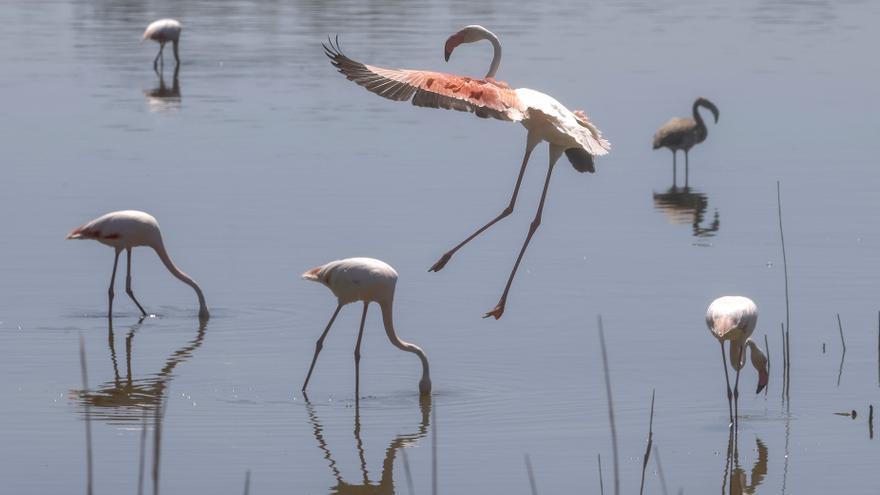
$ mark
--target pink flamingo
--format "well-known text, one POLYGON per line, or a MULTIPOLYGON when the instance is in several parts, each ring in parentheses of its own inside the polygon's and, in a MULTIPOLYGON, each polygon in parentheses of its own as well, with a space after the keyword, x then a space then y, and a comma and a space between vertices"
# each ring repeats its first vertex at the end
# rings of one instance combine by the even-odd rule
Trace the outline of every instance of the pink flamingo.
POLYGON ((179 66, 180 62, 178 50, 179 40, 182 28, 181 22, 173 19, 160 19, 149 24, 142 36, 142 41, 148 39, 156 41, 160 44, 160 49, 154 61, 154 70, 157 70, 157 64, 161 58, 164 67, 163 51, 166 42, 171 41, 173 44, 173 51, 176 62, 176 66, 179 66))
POLYGON ((392 267, 382 261, 370 258, 349 258, 330 262, 307 271, 302 275, 303 279, 319 282, 328 287, 338 299, 338 304, 324 331, 316 343, 315 353, 302 389, 305 392, 325 339, 342 306, 357 301, 363 301, 363 311, 354 356, 356 368, 356 401, 359 400, 359 375, 360 349, 368 307, 371 302, 376 302, 380 306, 387 336, 393 345, 402 350, 416 354, 420 359, 422 366, 422 375, 419 385, 420 395, 428 395, 432 390, 427 357, 421 348, 398 338, 393 326, 392 315, 393 298, 398 275, 392 267))
POLYGON ((575 169, 581 172, 595 172, 593 157, 607 154, 611 146, 582 111, 571 111, 550 96, 530 89, 511 89, 507 84, 494 79, 501 57, 501 45, 498 37, 482 26, 470 25, 449 37, 445 45, 446 61, 459 44, 487 40, 493 45, 494 54, 488 73, 483 79, 419 70, 388 69, 364 64, 348 58, 341 52, 338 41, 324 46, 327 55, 338 70, 350 80, 383 97, 398 101, 410 100, 417 106, 473 112, 478 116, 520 123, 528 130, 525 154, 510 202, 500 214, 443 255, 428 271, 440 271, 459 249, 500 220, 512 214, 521 183, 531 152, 542 141, 549 142, 549 166, 537 212, 511 272, 506 286, 497 306, 483 316, 500 318, 503 314, 509 290, 528 244, 540 224, 550 178, 555 164, 564 152, 575 169))
POLYGON ((108 318, 112 318, 112 311, 114 295, 114 285, 119 256, 123 249, 127 254, 126 292, 136 305, 144 317, 148 315, 133 293, 131 286, 131 252, 133 247, 142 246, 152 247, 172 275, 193 288, 198 298, 200 319, 207 319, 209 314, 203 293, 197 283, 174 264, 165 249, 159 225, 154 217, 142 211, 126 210, 108 213, 74 229, 67 235, 66 239, 92 239, 115 248, 115 259, 108 292, 109 300, 108 318))
POLYGON ((713 301, 708 308, 706 316, 706 323, 713 336, 717 338, 720 344, 727 386, 731 426, 735 426, 735 419, 738 414, 738 386, 740 371, 744 367, 745 347, 748 346, 751 352, 751 362, 759 374, 758 384, 756 393, 760 393, 767 384, 769 379, 767 367, 767 359, 757 344, 750 338, 756 326, 757 320, 757 308, 754 302, 749 298, 740 296, 724 296, 713 301), (731 391, 726 359, 724 351, 724 341, 729 341, 731 366, 735 369, 736 375, 733 393, 731 391))

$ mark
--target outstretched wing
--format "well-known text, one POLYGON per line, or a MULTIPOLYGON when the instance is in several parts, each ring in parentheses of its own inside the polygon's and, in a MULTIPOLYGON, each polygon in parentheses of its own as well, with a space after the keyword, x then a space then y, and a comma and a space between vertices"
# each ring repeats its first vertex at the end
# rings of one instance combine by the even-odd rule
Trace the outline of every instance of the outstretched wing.
POLYGON ((436 72, 401 69, 389 69, 367 65, 348 58, 341 51, 337 40, 336 44, 329 40, 327 45, 322 45, 333 66, 350 80, 378 95, 396 101, 406 101, 411 99, 414 105, 424 107, 450 109, 475 113, 479 117, 490 117, 507 121, 521 121, 524 116, 523 108, 515 92, 505 85, 490 81, 436 72))

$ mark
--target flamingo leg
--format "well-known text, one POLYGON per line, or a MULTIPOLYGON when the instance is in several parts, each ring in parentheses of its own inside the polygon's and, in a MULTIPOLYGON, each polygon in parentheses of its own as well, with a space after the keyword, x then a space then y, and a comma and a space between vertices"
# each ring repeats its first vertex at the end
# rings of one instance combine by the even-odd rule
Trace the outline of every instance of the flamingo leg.
POLYGON ((360 326, 359 332, 354 354, 356 377, 356 404, 358 404, 360 395, 359 392, 359 365, 361 357, 360 351, 365 323, 369 302, 365 301, 360 326))
POLYGON ((727 388, 727 396, 729 405, 730 423, 731 428, 734 423, 733 409, 732 402, 732 393, 730 385, 729 376, 726 357, 724 350, 723 341, 720 341, 723 364, 724 369, 727 388))
POLYGON ((493 317, 497 320, 502 316, 504 311, 508 294, 514 278, 529 243, 534 234, 540 225, 544 206, 552 172, 556 162, 563 152, 562 148, 551 145, 550 154, 550 162, 541 197, 537 211, 513 268, 510 275, 503 293, 499 302, 495 308, 483 316, 483 318, 493 317))
POLYGON ((176 73, 178 67, 179 69, 180 61, 178 47, 179 41, 177 40, 173 40, 173 52, 175 59, 176 63, 175 76, 176 79, 176 73))
POLYGON ((492 226, 499 221, 508 216, 513 212, 518 194, 530 155, 534 148, 540 141, 537 137, 529 136, 527 140, 527 145, 520 170, 511 199, 507 207, 496 217, 490 221, 443 255, 428 271, 437 272, 443 268, 457 251, 480 234, 492 226))
POLYGON ((323 347, 323 342, 343 305, 340 303, 335 310, 324 331, 319 339, 317 340, 315 352, 307 376, 303 385, 302 390, 305 393, 309 381, 313 371, 319 354, 323 347))
POLYGON ((115 252, 114 264, 112 272, 111 277, 110 283, 108 291, 108 319, 112 320, 112 313, 114 294, 114 287, 119 255, 120 255, 122 249, 117 248, 115 252))
POLYGON ((126 292, 136 305, 141 312, 142 317, 146 317, 147 314, 141 304, 137 300, 135 296, 131 287, 131 247, 126 248, 127 254, 127 264, 126 287, 126 292))
POLYGON ((685 168, 686 166, 685 173, 685 186, 683 187, 687 188, 688 187, 689 175, 689 165, 688 150, 685 150, 685 157, 686 161, 685 168))
POLYGON ((736 371, 735 383, 733 392, 734 408, 734 417, 736 421, 737 429, 738 427, 738 398, 739 394, 738 389, 738 385, 740 376, 740 372, 743 362, 744 356, 745 346, 741 346, 740 353, 740 365, 736 371))
POLYGON ((154 66, 154 70, 157 70, 159 60, 162 59, 163 65, 164 67, 164 59, 162 56, 163 50, 165 45, 165 41, 161 41, 159 42, 160 46, 160 49, 155 58, 153 66, 154 66))
POLYGON ((672 149, 673 159, 673 187, 677 187, 677 173, 676 154, 677 156, 676 150, 672 149))

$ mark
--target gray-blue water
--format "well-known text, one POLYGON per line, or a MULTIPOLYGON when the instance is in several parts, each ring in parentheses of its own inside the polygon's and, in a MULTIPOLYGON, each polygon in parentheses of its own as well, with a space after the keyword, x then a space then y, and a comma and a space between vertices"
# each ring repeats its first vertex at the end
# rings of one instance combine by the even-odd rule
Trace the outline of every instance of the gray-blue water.
MULTIPOLYGON (((879 126, 877 3, 804 1, 559 3, 154 1, 9 1, 0 4, 0 144, 0 478, 4 493, 76 493, 87 490, 85 404, 90 404, 95 493, 136 492, 143 411, 148 417, 145 490, 151 490, 156 407, 163 403, 159 489, 164 493, 240 493, 249 469, 252 493, 353 493, 407 492, 404 448, 418 494, 430 493, 432 436, 435 432, 440 493, 530 493, 523 455, 530 454, 540 493, 598 492, 597 454, 601 453, 606 493, 610 493, 613 463, 595 315, 603 314, 614 391, 624 493, 633 493, 639 484, 652 388, 657 390, 653 433, 669 492, 702 493, 874 493, 880 438, 869 438, 867 405, 880 406, 877 341, 880 247, 876 137, 879 126), (442 272, 426 272, 440 255, 507 205, 525 144, 525 130, 514 124, 383 100, 335 73, 319 44, 337 33, 347 55, 372 65, 429 69, 482 76, 492 55, 488 43, 460 46, 447 64, 441 50, 448 35, 475 22, 498 33, 505 50, 498 79, 551 94, 571 109, 584 109, 614 145, 592 176, 557 166, 541 226, 526 254, 501 321, 479 318, 495 304, 533 216, 546 170, 546 144, 534 152, 514 213, 460 251, 442 272), (329 290, 298 278, 305 269, 348 255, 379 257, 399 270, 395 320, 401 336, 422 346, 430 356, 435 390, 431 404, 418 404, 419 361, 387 344, 376 308, 368 315, 363 347, 360 409, 354 407, 353 352, 360 310, 344 308, 326 342, 305 401, 299 390, 318 338, 336 304, 329 290), (204 287, 213 318, 200 330, 193 291, 170 276, 151 251, 134 250, 133 289, 154 317, 140 323, 119 276, 113 331, 104 316, 113 251, 94 242, 64 241, 69 229, 117 208, 147 210, 159 219, 170 255, 204 287), (770 338, 770 394, 754 396, 755 372, 748 365, 742 375, 737 468, 727 473, 727 408, 718 347, 702 320, 707 303, 721 294, 748 294, 761 309, 756 339, 770 338), (687 116, 696 96, 709 97, 722 111, 707 140, 692 150, 686 190, 682 155, 674 188, 670 152, 650 150, 653 132, 671 116, 687 116), (151 69, 156 43, 138 43, 145 25, 164 16, 184 22, 178 83, 166 63, 163 82, 151 69), (781 181, 791 292, 792 383, 790 405, 781 404, 781 336, 785 309, 775 181, 781 181), (82 393, 77 340, 85 339, 90 391, 82 393), (841 315, 847 347, 842 369, 836 313, 841 315), (856 420, 833 414, 857 410, 856 420)), ((654 458, 646 474, 647 493, 664 493, 654 458)))

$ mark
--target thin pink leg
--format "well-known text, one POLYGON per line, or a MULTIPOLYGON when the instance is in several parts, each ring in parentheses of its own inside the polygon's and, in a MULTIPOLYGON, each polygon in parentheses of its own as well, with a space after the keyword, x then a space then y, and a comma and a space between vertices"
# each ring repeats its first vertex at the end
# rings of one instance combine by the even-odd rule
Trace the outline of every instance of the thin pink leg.
POLYGON ((335 310, 324 331, 319 339, 317 340, 315 352, 306 378, 301 391, 305 392, 317 360, 319 354, 323 347, 323 343, 342 306, 341 302, 335 310))
POLYGON ((126 288, 126 292, 136 305, 141 312, 142 317, 146 317, 147 313, 142 306, 135 297, 133 291, 131 287, 131 248, 127 248, 127 265, 126 288))
POLYGON ((117 248, 115 253, 114 264, 111 276, 111 279, 108 291, 108 297, 109 301, 108 308, 108 319, 112 320, 112 313, 114 294, 114 287, 119 255, 121 254, 121 249, 117 248))
POLYGON ((360 349, 363 335, 366 316, 369 302, 365 301, 363 311, 358 337, 354 353, 354 357, 356 369, 356 404, 359 403, 359 365, 361 357, 360 349))
POLYGON ((512 196, 508 205, 499 215, 476 231, 442 256, 428 271, 436 272, 442 269, 456 252, 470 241, 502 219, 508 216, 513 212, 517 197, 531 152, 540 141, 535 138, 529 137, 526 150, 512 196))
POLYGON ((495 308, 483 316, 485 318, 492 316, 497 320, 502 316, 505 307, 507 296, 518 268, 529 243, 532 237, 537 230, 541 222, 542 214, 549 185, 552 172, 555 164, 561 154, 562 150, 557 151, 551 146, 551 159, 538 208, 534 219, 530 226, 529 231, 518 256, 510 275, 503 293, 499 302, 495 308))

